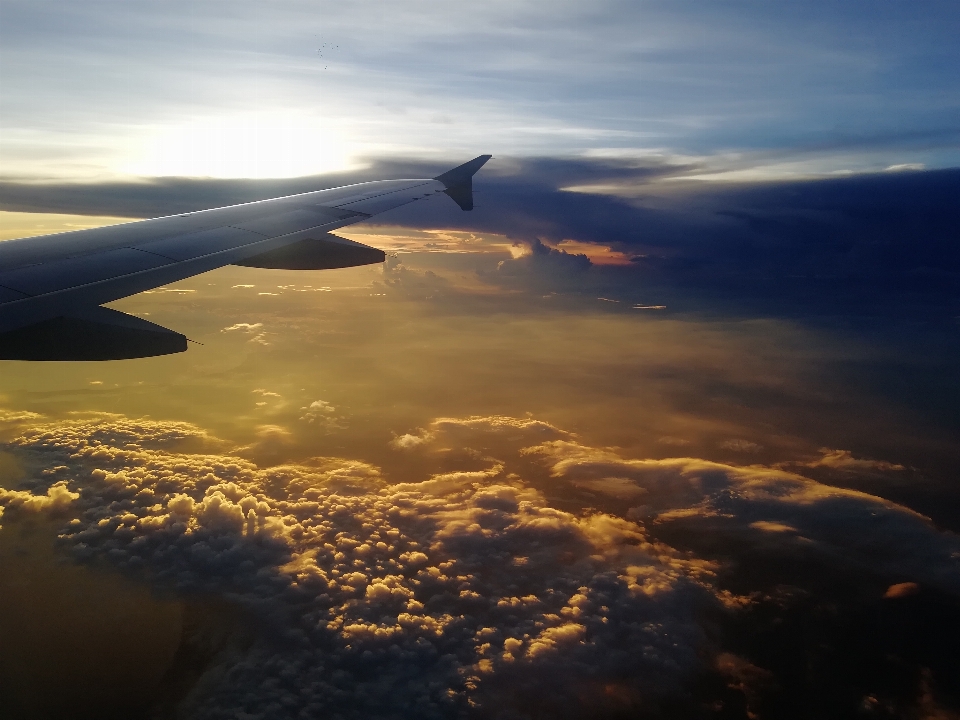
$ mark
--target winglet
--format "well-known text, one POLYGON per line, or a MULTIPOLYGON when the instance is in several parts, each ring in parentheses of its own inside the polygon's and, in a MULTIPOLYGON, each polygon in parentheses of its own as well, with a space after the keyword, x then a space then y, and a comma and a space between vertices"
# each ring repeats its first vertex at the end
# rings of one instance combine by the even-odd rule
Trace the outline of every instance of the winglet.
POLYGON ((449 195, 463 210, 468 211, 473 209, 472 183, 472 176, 493 156, 489 155, 482 155, 434 178, 445 186, 445 194, 449 195))

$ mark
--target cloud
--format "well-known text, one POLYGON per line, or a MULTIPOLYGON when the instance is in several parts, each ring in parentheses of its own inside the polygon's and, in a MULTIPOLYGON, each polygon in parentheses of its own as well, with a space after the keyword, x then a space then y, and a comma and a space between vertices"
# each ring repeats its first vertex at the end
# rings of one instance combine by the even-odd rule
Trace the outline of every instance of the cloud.
POLYGON ((263 424, 254 427, 254 441, 248 444, 234 449, 235 454, 269 464, 274 464, 284 461, 294 443, 294 438, 289 429, 280 425, 272 424, 263 424))
POLYGON ((741 453, 757 453, 763 449, 761 445, 753 442, 741 439, 729 439, 721 442, 719 445, 720 448, 730 450, 741 453))
POLYGON ((480 277, 489 282, 509 287, 519 286, 525 289, 549 290, 554 289, 570 290, 579 289, 590 283, 589 272, 593 266, 591 259, 584 253, 571 253, 561 248, 553 248, 545 245, 538 237, 527 243, 530 251, 518 257, 500 261, 495 273, 480 273, 480 277))
POLYGON ((169 287, 164 286, 144 291, 142 292, 145 294, 164 293, 177 295, 188 294, 198 292, 194 289, 173 288, 169 287))
POLYGON ((36 495, 28 491, 15 491, 0 489, 0 518, 2 518, 5 510, 17 510, 30 513, 36 513, 49 511, 55 513, 65 509, 81 495, 69 490, 65 481, 59 481, 48 488, 45 495, 36 495))
POLYGON ((778 468, 805 476, 822 483, 881 495, 896 500, 901 498, 909 499, 908 505, 939 518, 938 507, 942 505, 943 495, 951 490, 942 482, 932 480, 916 469, 905 465, 872 458, 857 457, 851 451, 824 447, 819 450, 820 456, 775 463, 778 468))
POLYGON ((464 418, 440 417, 430 423, 427 432, 431 437, 441 441, 445 440, 458 441, 481 438, 501 438, 514 443, 528 442, 539 440, 571 437, 571 434, 547 422, 533 418, 519 418, 497 415, 482 416, 478 415, 464 418))
MULTIPOLYGON (((205 435, 187 425, 111 419, 34 426, 8 448, 58 470, 8 501, 26 506, 70 501, 75 517, 64 530, 63 541, 76 558, 106 563, 179 594, 221 597, 255 620, 251 641, 223 645, 178 711, 193 717, 276 717, 276 713, 339 713, 348 718, 393 715, 436 717, 469 711, 502 716, 519 711, 531 691, 558 718, 591 706, 618 713, 653 706, 679 689, 700 665, 699 654, 707 639, 695 618, 695 607, 717 603, 709 587, 713 566, 652 542, 636 523, 597 512, 579 516, 553 508, 540 493, 517 479, 503 479, 500 469, 435 476, 421 484, 387 485, 373 466, 335 458, 318 458, 303 464, 262 468, 235 455, 183 454, 174 449, 184 434, 205 435), (612 681, 624 689, 613 697, 602 688, 612 681)), ((550 425, 530 419, 438 419, 434 431, 487 431, 521 438, 562 434, 550 425)))
POLYGON ((25 411, 16 411, 0 409, 0 423, 16 424, 38 420, 43 416, 37 413, 25 411))
MULTIPOLYGON (((268 334, 267 332, 263 331, 263 327, 262 323, 239 323, 223 328, 220 332, 227 333, 231 333, 235 332, 250 335, 252 335, 247 342, 251 344, 256 344, 265 346, 269 346, 270 342, 266 339, 268 334)), ((259 293, 261 295, 272 293, 259 293)))
POLYGON ((336 412, 336 408, 326 401, 321 400, 317 400, 302 409, 306 411, 304 415, 301 419, 312 423, 322 418, 326 418, 336 412))
POLYGON ((108 448, 116 446, 149 450, 164 450, 190 452, 224 450, 230 445, 191 423, 172 421, 159 421, 146 418, 129 418, 117 413, 92 411, 67 412, 67 419, 51 420, 39 415, 28 426, 21 428, 18 443, 28 443, 44 456, 43 448, 62 447, 62 437, 70 437, 72 451, 78 452, 92 445, 108 448), (79 428, 90 433, 83 439, 77 435, 79 428))
POLYGON ((238 323, 231 326, 223 328, 220 332, 238 332, 250 334, 252 333, 259 332, 262 327, 262 323, 238 323))
POLYGON ((448 456, 452 460, 466 464, 486 463, 508 455, 515 455, 519 448, 532 444, 560 438, 570 438, 574 436, 548 422, 533 418, 519 418, 497 415, 477 415, 463 418, 440 417, 435 419, 425 428, 420 428, 414 433, 405 433, 394 437, 388 445, 395 450, 448 456))
POLYGON ((916 583, 910 582, 892 584, 884 594, 884 598, 898 598, 907 597, 915 594, 919 591, 919 587, 916 583))
POLYGON ((773 547, 773 554, 817 557, 818 562, 855 572, 910 578, 954 592, 960 591, 960 537, 938 530, 929 519, 903 506, 867 493, 822 484, 803 476, 764 466, 734 466, 692 458, 625 460, 612 450, 584 446, 572 441, 551 441, 522 451, 544 457, 554 477, 594 490, 625 498, 624 488, 635 487, 640 513, 670 532, 673 539, 681 527, 685 538, 709 537, 716 548, 721 538, 768 548, 772 533, 784 537, 788 544, 773 547))
POLYGON ((251 391, 253 393, 261 395, 263 397, 272 397, 282 399, 281 395, 275 392, 269 391, 263 388, 258 388, 251 391))
POLYGON ((421 445, 426 441, 425 437, 408 433, 396 436, 389 444, 389 446, 397 450, 410 450, 421 445))
POLYGON ((431 299, 440 296, 448 295, 453 289, 451 283, 445 278, 430 270, 421 271, 413 269, 404 264, 401 257, 397 255, 388 255, 382 267, 382 282, 389 289, 400 292, 406 297, 431 299))
MULTIPOLYGON (((394 448, 455 458, 460 464, 496 462, 507 477, 536 477, 523 460, 536 459, 550 471, 550 479, 537 479, 538 485, 566 498, 563 484, 581 491, 578 502, 643 523, 653 535, 671 543, 687 543, 703 538, 703 545, 692 543, 696 552, 717 560, 739 556, 749 545, 774 557, 800 557, 865 579, 878 573, 889 578, 909 578, 953 591, 958 585, 960 543, 954 535, 940 531, 928 518, 896 502, 845 486, 850 478, 899 478, 905 468, 885 461, 860 459, 845 451, 823 450, 820 459, 770 466, 725 464, 696 458, 626 459, 616 449, 591 447, 556 426, 529 418, 477 416, 470 418, 439 418, 425 429, 394 440, 394 448), (846 484, 833 482, 836 471, 848 480, 846 484), (805 477, 803 472, 824 472, 823 477, 805 477)), ((761 449, 748 441, 734 441, 728 447, 751 455, 761 449)), ((443 487, 454 487, 454 475, 436 476, 443 487)))
POLYGON ((336 408, 329 403, 323 400, 317 400, 300 409, 305 412, 299 419, 311 425, 314 425, 330 432, 337 430, 341 430, 347 427, 346 418, 336 414, 336 408))
POLYGON ((9 436, 18 432, 22 426, 35 423, 43 418, 42 414, 25 411, 17 411, 0 408, 0 439, 5 439, 9 436))
POLYGON ((856 458, 847 450, 834 450, 827 448, 822 448, 823 457, 805 464, 812 468, 826 468, 848 472, 859 473, 865 472, 878 473, 886 473, 905 470, 904 466, 884 461, 856 458))
MULTIPOLYGON (((172 701, 190 717, 275 716, 278 711, 364 716, 443 717, 462 711, 485 717, 523 717, 530 697, 554 717, 651 713, 680 704, 686 714, 731 692, 755 712, 783 699, 796 679, 763 649, 776 642, 779 657, 787 658, 797 613, 812 604, 856 615, 861 594, 905 614, 916 602, 950 622, 949 599, 960 593, 960 541, 917 513, 877 496, 824 484, 778 467, 725 465, 696 458, 630 459, 614 448, 591 447, 557 426, 532 417, 484 416, 438 418, 406 438, 400 464, 433 458, 450 469, 422 473, 420 481, 392 483, 390 473, 360 459, 322 456, 291 463, 285 428, 262 425, 257 441, 273 454, 270 468, 251 461, 250 448, 211 452, 214 440, 196 426, 96 414, 67 421, 29 420, 5 449, 33 470, 0 500, 10 516, 41 511, 62 518, 61 545, 79 561, 109 564, 167 594, 225 604, 201 654, 207 658, 188 694, 172 701), (600 510, 584 508, 576 493, 586 493, 600 510), (767 634, 770 620, 781 623, 774 638, 767 634), (839 589, 845 582, 857 589, 852 598, 839 589)), ((822 627, 824 652, 838 652, 849 625, 822 627)), ((922 660, 941 684, 946 665, 925 649, 922 660)), ((896 696, 910 708, 928 695, 906 689, 896 696)), ((884 630, 875 641, 896 654, 895 637, 884 630)), ((928 649, 932 636, 925 628, 913 641, 928 649)), ((841 451, 823 453, 847 465, 841 451)))
POLYGON ((503 474, 504 465, 498 464, 486 469, 477 471, 458 471, 435 474, 429 480, 413 483, 400 483, 393 487, 398 490, 407 489, 438 496, 454 495, 468 491, 473 488, 479 483, 497 478, 503 474))
POLYGON ((251 391, 254 394, 258 395, 261 399, 255 402, 256 407, 265 408, 269 406, 273 410, 281 408, 286 405, 283 396, 278 393, 267 390, 263 388, 257 388, 251 391))
POLYGON ((691 441, 683 438, 679 438, 672 436, 662 436, 657 439, 657 442, 664 445, 681 447, 691 444, 691 441))

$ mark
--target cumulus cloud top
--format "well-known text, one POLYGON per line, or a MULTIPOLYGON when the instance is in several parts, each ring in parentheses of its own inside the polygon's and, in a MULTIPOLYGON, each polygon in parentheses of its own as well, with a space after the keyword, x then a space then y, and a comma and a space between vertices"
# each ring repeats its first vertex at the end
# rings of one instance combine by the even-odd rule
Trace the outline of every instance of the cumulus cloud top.
POLYGON ((43 416, 37 413, 25 411, 16 411, 4 409, 0 409, 0 423, 8 423, 12 424, 30 421, 34 421, 39 419, 43 416))
POLYGON ((64 481, 59 481, 48 488, 45 495, 36 495, 28 491, 15 491, 0 489, 0 517, 2 517, 5 508, 21 509, 27 512, 58 511, 65 509, 68 505, 79 497, 79 493, 71 492, 64 481))
MULTIPOLYGON (((267 630, 246 650, 225 650, 183 706, 192 717, 270 717, 327 712, 359 717, 397 716, 440 717, 471 709, 508 717, 522 688, 555 698, 557 710, 588 701, 612 702, 602 690, 603 679, 627 684, 626 707, 639 697, 650 703, 673 689, 698 666, 697 653, 704 639, 692 609, 714 601, 709 586, 712 566, 652 541, 638 524, 598 512, 580 517, 555 509, 533 487, 501 477, 501 468, 436 476, 421 484, 387 485, 372 465, 334 458, 264 469, 236 456, 176 453, 164 440, 200 430, 143 421, 91 421, 25 431, 10 447, 56 466, 55 481, 37 479, 31 489, 4 496, 6 503, 32 507, 72 501, 75 516, 61 537, 77 558, 97 558, 183 594, 225 597, 267 630)), ((559 431, 534 421, 495 419, 488 427, 557 435, 559 431)), ((460 424, 446 419, 436 427, 460 424)))
POLYGON ((346 427, 346 423, 345 418, 336 414, 337 410, 331 403, 323 400, 317 400, 312 402, 307 406, 300 408, 305 412, 299 419, 310 424, 314 424, 328 431, 332 431, 342 429, 346 427))
MULTIPOLYGON (((954 591, 960 589, 960 537, 937 530, 928 518, 898 504, 870 494, 823 484, 796 474, 764 466, 734 466, 693 458, 650 460, 625 459, 608 449, 587 447, 572 441, 552 441, 524 449, 523 453, 541 455, 550 465, 552 474, 576 485, 626 498, 626 489, 635 488, 639 509, 634 515, 651 515, 660 524, 678 523, 697 533, 732 534, 759 544, 766 543, 773 532, 794 538, 796 552, 817 552, 831 562, 906 574, 954 591)), ((849 459, 849 454, 837 453, 844 465, 870 470, 900 470, 899 466, 849 459)))
POLYGON ((531 418, 520 418, 495 415, 481 416, 477 415, 464 418, 455 418, 443 417, 433 420, 427 428, 397 436, 390 443, 391 447, 398 450, 411 450, 422 446, 435 449, 444 445, 499 443, 505 442, 515 447, 525 444, 572 437, 572 434, 558 428, 548 422, 531 418))
MULTIPOLYGON (((697 673, 721 672, 752 698, 770 674, 743 658, 719 651, 704 616, 745 612, 758 598, 738 595, 722 584, 738 551, 765 552, 788 568, 796 558, 880 582, 876 601, 917 595, 924 586, 955 594, 960 588, 960 540, 909 509, 873 495, 823 484, 777 467, 728 465, 696 458, 630 459, 611 448, 591 447, 551 424, 529 418, 492 417, 438 418, 419 431, 411 448, 428 455, 456 442, 494 444, 501 459, 481 458, 486 467, 437 472, 418 482, 391 483, 388 472, 360 459, 323 456, 266 468, 239 456, 183 443, 209 436, 190 424, 94 416, 59 423, 27 422, 5 449, 26 459, 33 471, 18 489, 0 491, 0 506, 10 514, 48 512, 63 519, 62 544, 78 560, 105 563, 184 598, 218 598, 241 613, 231 641, 223 641, 178 710, 186 716, 204 718, 335 715, 346 717, 528 717, 530 696, 552 717, 651 712, 688 694, 697 673), (550 474, 551 492, 582 491, 609 498, 618 510, 568 512, 513 469, 550 474)), ((261 433, 268 441, 284 429, 265 425, 261 433)))

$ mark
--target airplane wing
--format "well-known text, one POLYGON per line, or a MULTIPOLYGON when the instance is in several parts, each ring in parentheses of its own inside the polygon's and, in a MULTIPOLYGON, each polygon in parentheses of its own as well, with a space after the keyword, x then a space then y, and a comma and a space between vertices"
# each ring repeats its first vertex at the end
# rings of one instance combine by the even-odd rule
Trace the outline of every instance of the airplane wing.
POLYGON ((472 177, 491 156, 482 155, 433 179, 375 181, 244 204, 93 229, 0 242, 0 360, 106 360, 153 356, 185 351, 188 345, 185 336, 144 320, 100 305, 229 264, 280 269, 327 269, 383 262, 385 255, 380 250, 330 234, 332 230, 356 223, 388 210, 444 192, 464 210, 472 210, 472 177))

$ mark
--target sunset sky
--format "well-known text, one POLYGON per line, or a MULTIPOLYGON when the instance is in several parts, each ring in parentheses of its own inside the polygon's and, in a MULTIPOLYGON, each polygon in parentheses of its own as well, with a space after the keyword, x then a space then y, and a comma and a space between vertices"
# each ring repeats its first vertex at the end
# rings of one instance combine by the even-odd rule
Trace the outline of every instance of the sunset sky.
POLYGON ((226 267, 110 304, 188 336, 187 353, 128 361, 0 364, 0 716, 47 718, 951 718, 960 706, 960 218, 960 11, 953 2, 552 2, 63 2, 0 0, 0 240, 93 227, 383 178, 430 177, 484 152, 495 156, 475 177, 476 209, 466 214, 445 197, 419 201, 338 233, 388 251, 386 264, 325 272, 226 267))

